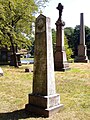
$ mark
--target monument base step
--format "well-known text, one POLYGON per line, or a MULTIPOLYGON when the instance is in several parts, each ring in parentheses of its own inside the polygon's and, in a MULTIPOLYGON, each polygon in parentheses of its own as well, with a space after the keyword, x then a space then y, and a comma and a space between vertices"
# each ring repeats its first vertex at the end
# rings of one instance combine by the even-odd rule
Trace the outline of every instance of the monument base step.
POLYGON ((72 69, 68 67, 66 68, 56 68, 55 71, 66 71, 72 69))
POLYGON ((60 95, 59 94, 55 94, 47 96, 36 95, 34 94, 29 94, 29 98, 28 96, 29 100, 28 104, 32 104, 32 105, 40 107, 46 109, 46 108, 50 108, 56 106, 60 104, 60 95))
POLYGON ((42 117, 49 117, 53 115, 59 111, 61 107, 62 109, 63 105, 63 104, 58 105, 50 108, 46 109, 39 107, 29 104, 26 104, 25 109, 28 115, 29 114, 33 114, 38 115, 42 117))
POLYGON ((73 62, 82 63, 89 63, 89 60, 76 60, 73 62))
POLYGON ((76 56, 74 62, 80 62, 85 63, 89 63, 88 57, 86 56, 76 56))
POLYGON ((80 63, 78 62, 83 63, 89 63, 90 61, 85 59, 75 59, 74 62, 80 63))
POLYGON ((72 69, 69 67, 69 63, 65 63, 59 62, 61 63, 57 62, 57 64, 55 66, 55 71, 66 71, 72 69))

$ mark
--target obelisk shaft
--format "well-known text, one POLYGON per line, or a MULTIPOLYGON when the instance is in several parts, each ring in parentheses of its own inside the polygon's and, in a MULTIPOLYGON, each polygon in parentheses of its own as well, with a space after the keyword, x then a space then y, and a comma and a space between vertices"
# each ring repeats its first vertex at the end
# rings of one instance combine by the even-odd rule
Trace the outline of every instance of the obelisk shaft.
POLYGON ((85 44, 85 33, 84 20, 84 14, 82 12, 80 15, 80 44, 86 45, 85 44))
POLYGON ((83 63, 89 62, 87 54, 87 46, 85 44, 85 32, 84 19, 84 14, 82 13, 80 13, 80 42, 78 46, 78 56, 76 56, 74 61, 77 62, 85 62, 83 63))
POLYGON ((52 115, 58 111, 61 106, 63 106, 64 105, 60 104, 60 95, 56 93, 55 83, 54 68, 53 52, 52 45, 52 37, 51 33, 50 18, 46 17, 45 16, 41 14, 41 16, 40 14, 36 20, 35 29, 35 39, 34 56, 34 64, 33 81, 33 85, 32 92, 33 93, 29 94, 29 102, 26 106, 26 110, 30 112, 31 113, 37 114, 42 116, 49 117, 51 115, 52 115))

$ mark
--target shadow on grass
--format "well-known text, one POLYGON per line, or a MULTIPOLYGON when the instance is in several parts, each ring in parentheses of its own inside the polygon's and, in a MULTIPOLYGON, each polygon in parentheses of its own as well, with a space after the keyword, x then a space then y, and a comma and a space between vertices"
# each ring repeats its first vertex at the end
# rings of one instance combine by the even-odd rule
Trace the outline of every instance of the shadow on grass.
POLYGON ((2 113, 0 113, 0 120, 17 120, 29 118, 38 118, 40 116, 34 116, 36 115, 26 113, 25 109, 20 109, 22 110, 17 110, 12 112, 2 113))

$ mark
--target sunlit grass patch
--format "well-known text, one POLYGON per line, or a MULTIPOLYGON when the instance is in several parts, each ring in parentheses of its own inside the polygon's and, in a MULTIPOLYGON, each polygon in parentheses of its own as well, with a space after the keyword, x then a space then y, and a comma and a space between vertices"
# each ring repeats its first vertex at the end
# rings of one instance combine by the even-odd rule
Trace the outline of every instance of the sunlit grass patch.
POLYGON ((19 110, 18 113, 20 120, 89 120, 90 118, 90 64, 86 63, 70 63, 70 70, 63 72, 55 72, 56 91, 56 92, 60 94, 61 99, 60 99, 62 104, 64 104, 64 106, 62 110, 61 110, 53 116, 49 118, 45 118, 39 117, 38 118, 34 117, 26 117, 25 119, 22 117, 24 113, 20 112, 25 108, 25 104, 29 103, 28 102, 28 94, 31 93, 32 93, 32 88, 33 72, 27 73, 25 72, 25 68, 29 68, 33 69, 33 65, 23 65, 18 68, 16 68, 8 66, 1 66, 4 72, 4 76, 0 77, 0 115, 0 120, 11 120, 9 119, 5 119, 5 117, 8 118, 14 114, 15 114, 16 116, 17 112, 12 112, 19 110), (1 113, 7 113, 4 115, 2 114, 1 113), (8 112, 11 112, 9 115, 8 112), (3 116, 2 118, 1 115, 3 116))

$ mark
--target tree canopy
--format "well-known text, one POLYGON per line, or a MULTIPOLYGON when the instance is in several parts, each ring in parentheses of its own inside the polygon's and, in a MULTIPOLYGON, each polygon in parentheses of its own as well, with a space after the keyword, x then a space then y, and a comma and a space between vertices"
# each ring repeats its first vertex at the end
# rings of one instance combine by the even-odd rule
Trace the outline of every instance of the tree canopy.
MULTIPOLYGON (((70 27, 66 27, 65 30, 65 34, 68 40, 69 47, 71 48, 74 54, 74 56, 76 56, 78 51, 77 50, 78 45, 80 40, 80 25, 76 25, 76 27, 74 29, 70 27)), ((86 26, 85 27, 85 44, 87 45, 87 49, 90 49, 90 28, 86 26)))
POLYGON ((24 44, 28 46, 30 46, 30 41, 29 36, 31 36, 32 28, 32 24, 35 20, 35 13, 39 11, 42 8, 40 7, 44 7, 45 3, 49 0, 0 0, 0 41, 1 45, 5 44, 9 46, 9 45, 12 46, 13 53, 15 61, 16 61, 15 55, 15 51, 14 44, 18 44, 18 46, 23 43, 24 44))
MULTIPOLYGON (((73 54, 72 50, 69 46, 68 44, 68 40, 66 36, 64 34, 64 45, 67 57, 67 60, 71 59, 71 55, 73 54)), ((56 41, 56 33, 55 29, 52 29, 52 38, 54 51, 55 53, 56 45, 55 47, 56 43, 55 45, 56 41)), ((68 35, 68 32, 67 33, 68 35)), ((71 35, 71 32, 70 33, 71 35)))
POLYGON ((0 0, 0 39, 2 42, 2 44, 7 43, 5 44, 9 43, 10 39, 10 35, 11 37, 12 35, 14 42, 19 43, 17 42, 21 43, 22 42, 28 45, 30 42, 27 38, 31 35, 32 27, 32 22, 36 21, 35 20, 35 13, 39 11, 39 9, 45 5, 45 2, 47 2, 47 0, 0 0), (28 37, 26 37, 27 35, 28 37))

